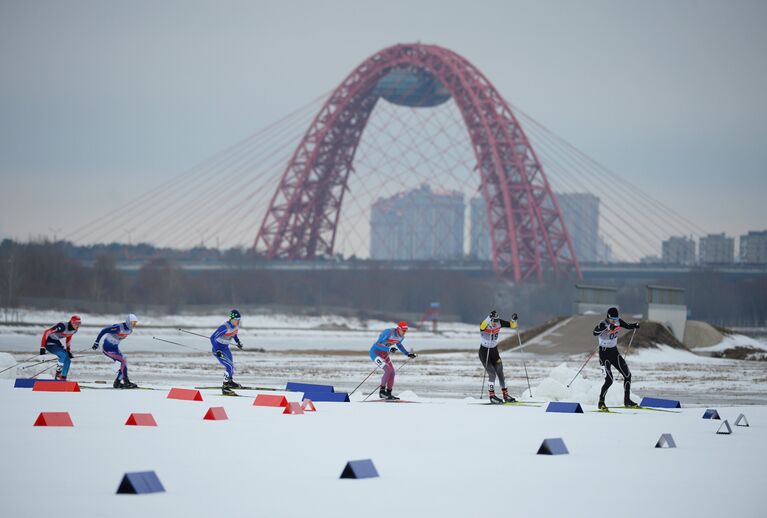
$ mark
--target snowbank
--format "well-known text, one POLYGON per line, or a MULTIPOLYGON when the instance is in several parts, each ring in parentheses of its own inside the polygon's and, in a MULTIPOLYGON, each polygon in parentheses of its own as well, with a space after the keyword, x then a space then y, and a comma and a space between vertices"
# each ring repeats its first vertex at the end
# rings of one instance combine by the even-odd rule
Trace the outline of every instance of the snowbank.
MULTIPOLYGON (((568 388, 567 384, 575 377, 577 369, 568 367, 566 363, 562 363, 550 371, 549 376, 542 380, 532 391, 532 397, 529 390, 525 390, 520 401, 527 399, 542 399, 552 401, 570 401, 596 405, 598 401, 603 379, 586 379, 583 370, 568 388)), ((622 376, 613 368, 614 382, 608 391, 605 401, 608 406, 623 406, 623 395, 622 376)), ((632 399, 638 402, 642 398, 632 393, 632 399)))
MULTIPOLYGON (((0 371, 2 371, 17 364, 16 360, 9 354, 0 352, 0 371)), ((4 372, 0 373, 0 379, 15 379, 17 375, 18 368, 11 368, 4 372)))

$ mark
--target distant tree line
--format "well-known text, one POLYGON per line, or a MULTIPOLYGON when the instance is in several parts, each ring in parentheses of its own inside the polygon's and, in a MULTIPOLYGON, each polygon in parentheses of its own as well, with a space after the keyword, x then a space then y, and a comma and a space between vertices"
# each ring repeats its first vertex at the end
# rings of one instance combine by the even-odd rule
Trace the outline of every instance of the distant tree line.
MULTIPOLYGON (((33 299, 43 304, 46 299, 80 301, 83 308, 93 311, 121 304, 133 307, 154 306, 173 311, 196 305, 275 305, 312 308, 350 308, 359 313, 416 316, 422 314, 432 301, 440 301, 442 312, 468 322, 479 321, 494 307, 506 315, 513 311, 523 315, 527 324, 536 325, 551 318, 571 314, 575 279, 565 276, 547 281, 514 285, 487 273, 424 268, 407 270, 367 269, 301 271, 242 268, 202 271, 184 271, 173 257, 164 257, 161 249, 131 248, 129 253, 139 252, 150 254, 136 272, 117 268, 118 259, 125 260, 126 247, 95 247, 101 252, 83 257, 67 243, 42 241, 22 243, 6 240, 0 243, 0 307, 14 307, 33 299)), ((672 285, 684 288, 692 318, 726 326, 767 326, 767 276, 735 281, 715 271, 701 271, 677 276, 672 285)), ((604 284, 618 287, 618 302, 627 312, 640 313, 645 305, 645 284, 669 284, 669 279, 628 283, 618 279, 604 284)), ((230 258, 235 264, 246 256, 233 253, 230 258)))

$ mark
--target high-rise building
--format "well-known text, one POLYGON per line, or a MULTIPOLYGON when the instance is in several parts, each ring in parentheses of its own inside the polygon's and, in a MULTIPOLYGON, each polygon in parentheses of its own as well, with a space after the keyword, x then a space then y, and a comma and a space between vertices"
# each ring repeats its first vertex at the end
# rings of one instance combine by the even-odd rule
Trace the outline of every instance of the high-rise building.
POLYGON ((662 242, 662 259, 664 263, 671 264, 691 265, 695 263, 695 242, 690 238, 682 236, 673 236, 662 242))
POLYGON ((461 192, 433 192, 429 186, 424 184, 419 188, 397 194, 388 198, 380 198, 373 204, 371 214, 371 231, 370 258, 378 260, 412 260, 459 259, 463 258, 463 244, 465 204, 461 192))
POLYGON ((485 200, 482 196, 476 196, 470 200, 470 257, 477 260, 487 261, 491 259, 491 238, 489 232, 489 226, 485 200))
POLYGON ((599 207, 600 201, 598 197, 590 193, 559 193, 555 194, 564 222, 571 237, 578 262, 596 262, 604 259, 607 255, 605 245, 599 238, 599 207))
POLYGON ((699 249, 699 262, 702 264, 722 264, 734 262, 734 238, 728 237, 723 233, 719 234, 711 234, 700 238, 698 247, 699 249))
POLYGON ((767 263, 767 230, 763 231, 749 231, 748 234, 740 236, 740 261, 744 263, 767 263))

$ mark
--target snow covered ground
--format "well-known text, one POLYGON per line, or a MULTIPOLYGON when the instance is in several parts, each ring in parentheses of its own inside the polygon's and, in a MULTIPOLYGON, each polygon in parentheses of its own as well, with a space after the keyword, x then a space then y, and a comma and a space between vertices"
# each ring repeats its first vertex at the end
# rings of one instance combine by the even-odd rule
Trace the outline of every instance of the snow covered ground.
MULTIPOLYGON (((0 375, 0 391, 0 444, 4 445, 0 470, 0 509, 3 516, 22 517, 54 512, 61 516, 318 516, 452 516, 461 517, 500 513, 519 516, 765 516, 761 495, 767 441, 767 362, 713 358, 667 347, 631 351, 627 359, 634 375, 633 395, 678 398, 685 408, 679 413, 615 410, 623 415, 593 413, 602 378, 595 358, 567 388, 586 354, 501 353, 512 394, 534 401, 578 401, 584 405, 584 415, 547 414, 544 407, 493 407, 480 404, 482 373, 476 350, 476 326, 457 324, 440 334, 412 331, 405 344, 423 354, 407 363, 400 354, 393 357, 398 370, 394 392, 417 404, 360 403, 376 387, 380 374, 376 371, 348 403, 317 403, 318 413, 289 417, 274 409, 252 407, 254 392, 241 391, 249 397, 225 398, 216 390, 203 390, 204 403, 166 400, 167 388, 220 385, 223 370, 208 350, 207 340, 177 331, 180 326, 205 333, 223 320, 218 316, 146 318, 135 334, 122 343, 134 382, 161 390, 118 391, 107 387, 115 375, 110 360, 89 348, 98 327, 122 319, 117 316, 85 316, 91 324, 76 335, 72 350, 78 351, 69 377, 89 387, 76 394, 39 393, 12 387, 12 377, 27 377, 55 364, 24 363, 0 375), (167 493, 142 496, 114 495, 124 472, 155 470, 167 493), (355 481, 337 479, 347 460, 372 458, 381 478, 355 481), (752 427, 734 429, 733 435, 715 435, 719 422, 701 419, 704 407, 714 407, 730 422, 744 412, 752 427), (40 411, 70 411, 75 428, 44 428, 31 426, 40 411), (543 438, 562 437, 571 454, 552 457, 535 455, 543 438), (131 412, 152 412, 158 428, 128 427, 123 424, 131 412), (224 406, 230 419, 221 423, 201 420, 209 406, 224 406), (653 447, 661 433, 672 433, 679 448, 665 451, 653 447), (185 344, 188 349, 154 340, 153 336, 185 344), (529 373, 532 398, 524 374, 529 373)), ((276 316, 242 332, 247 351, 234 350, 237 379, 243 384, 282 388, 287 381, 326 383, 350 392, 374 369, 366 350, 386 323, 352 321, 340 317, 306 318, 299 323, 276 316)), ((35 313, 16 326, 0 325, 0 370, 36 354, 42 327, 34 323, 59 321, 66 315, 35 313)), ((623 395, 619 377, 606 402, 619 407, 623 395)), ((300 400, 301 393, 285 393, 290 400, 300 400)))
MULTIPOLYGON (((10 380, 0 380, 0 440, 3 445, 0 492, 3 517, 31 517, 52 512, 61 517, 103 516, 132 518, 152 516, 389 517, 464 517, 484 515, 593 517, 618 514, 628 517, 666 516, 763 517, 764 459, 767 455, 767 406, 716 407, 730 423, 743 412, 752 426, 733 428, 733 435, 716 435, 720 421, 701 420, 702 407, 685 408, 679 413, 634 410, 624 415, 593 413, 594 405, 586 405, 584 414, 553 414, 540 407, 485 406, 472 399, 431 399, 408 394, 415 404, 356 403, 317 403, 318 412, 295 416, 281 414, 279 409, 252 407, 252 397, 228 398, 203 390, 204 402, 169 401, 164 390, 125 391, 84 389, 79 393, 43 393, 13 388, 10 380), (155 470, 167 492, 149 495, 114 495, 124 472, 155 470), (381 477, 362 480, 339 480, 346 461, 371 458, 381 477), (74 428, 32 427, 40 411, 68 411, 74 422, 74 428), (562 437, 570 453, 562 456, 535 455, 543 438, 562 437), (124 426, 131 412, 152 412, 158 424, 157 428, 124 426), (202 421, 209 406, 225 406, 229 421, 202 421), (653 448, 661 433, 672 433, 677 449, 653 448)), ((299 400, 301 393, 286 393, 290 400, 299 400)))

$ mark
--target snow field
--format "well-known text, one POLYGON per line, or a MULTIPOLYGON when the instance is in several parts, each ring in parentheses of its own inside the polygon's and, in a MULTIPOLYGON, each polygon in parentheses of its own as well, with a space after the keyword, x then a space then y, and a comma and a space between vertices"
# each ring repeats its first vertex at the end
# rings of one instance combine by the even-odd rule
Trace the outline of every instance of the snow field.
MULTIPOLYGON (((228 398, 203 390, 204 402, 167 400, 167 391, 83 389, 81 393, 42 393, 13 388, 10 380, 0 382, 0 438, 4 446, 0 483, 4 516, 22 517, 55 511, 58 516, 302 516, 476 516, 490 510, 518 516, 607 516, 619 512, 623 516, 764 516, 760 494, 764 483, 766 406, 716 408, 732 424, 739 413, 746 413, 752 427, 735 427, 731 436, 715 435, 720 422, 701 419, 703 408, 688 408, 679 413, 637 411, 625 415, 593 413, 594 405, 584 405, 585 415, 547 414, 544 407, 485 406, 477 400, 432 400, 402 393, 422 403, 316 403, 318 411, 297 416, 281 414, 281 409, 252 407, 253 397, 228 398), (114 495, 124 472, 155 470, 167 493, 148 495, 114 495), (338 480, 346 461, 371 458, 381 477, 362 480, 338 480), (40 411, 69 411, 74 428, 32 427, 40 411), (536 456, 543 438, 562 437, 571 454, 564 456, 536 456), (159 427, 136 427, 123 425, 131 412, 152 412, 159 427), (225 406, 229 421, 205 421, 201 418, 210 406, 225 406), (673 433, 678 449, 654 449, 661 433, 673 433)), ((299 400, 301 393, 287 393, 288 400, 299 400)))

